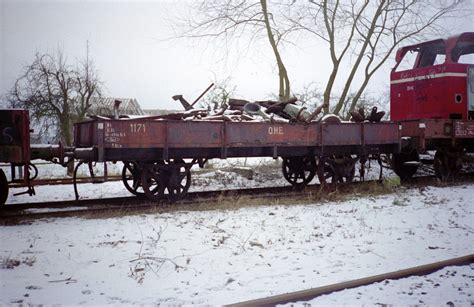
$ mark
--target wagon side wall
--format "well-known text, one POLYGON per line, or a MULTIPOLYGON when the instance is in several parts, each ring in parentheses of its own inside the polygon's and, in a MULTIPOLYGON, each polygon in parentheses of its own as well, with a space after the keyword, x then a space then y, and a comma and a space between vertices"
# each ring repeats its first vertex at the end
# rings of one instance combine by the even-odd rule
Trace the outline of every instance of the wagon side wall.
POLYGON ((240 122, 186 121, 172 121, 141 119, 132 120, 113 120, 84 122, 76 125, 75 138, 75 144, 80 147, 93 146, 98 148, 98 160, 155 160, 173 158, 214 158, 268 156, 274 157, 281 156, 324 155, 345 154, 365 154, 379 151, 386 152, 392 152, 397 150, 399 142, 398 125, 394 123, 315 123, 308 124, 296 123, 240 122))

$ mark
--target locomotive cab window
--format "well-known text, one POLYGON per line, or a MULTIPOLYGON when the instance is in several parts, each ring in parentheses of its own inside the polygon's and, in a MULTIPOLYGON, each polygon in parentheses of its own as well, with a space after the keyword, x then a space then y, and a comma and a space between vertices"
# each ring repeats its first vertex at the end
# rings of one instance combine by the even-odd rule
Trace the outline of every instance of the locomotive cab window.
POLYGON ((453 62, 464 64, 474 64, 474 41, 458 41, 456 45, 453 49, 451 53, 451 58, 453 62))
POLYGON ((397 65, 395 71, 401 71, 410 70, 414 68, 419 51, 418 49, 413 49, 406 52, 406 53, 401 60, 397 65))
POLYGON ((439 40, 431 44, 424 46, 420 48, 420 53, 417 68, 429 67, 435 65, 443 64, 446 59, 445 45, 443 40, 439 40))
POLYGON ((414 46, 404 52, 403 56, 397 64, 395 68, 396 72, 420 68, 428 67, 436 65, 444 64, 446 61, 446 48, 444 40, 437 40, 428 43, 414 46))

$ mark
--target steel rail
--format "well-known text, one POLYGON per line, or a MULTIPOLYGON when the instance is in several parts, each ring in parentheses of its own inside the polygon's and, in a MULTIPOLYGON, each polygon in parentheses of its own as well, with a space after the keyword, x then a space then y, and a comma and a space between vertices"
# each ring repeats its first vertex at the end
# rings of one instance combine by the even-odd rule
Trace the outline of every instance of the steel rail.
MULTIPOLYGON (((35 179, 30 182, 33 186, 56 185, 69 184, 73 184, 73 178, 52 178, 48 179, 35 179)), ((122 176, 117 176, 112 176, 103 177, 105 176, 86 177, 81 177, 77 178, 77 183, 102 183, 110 181, 118 181, 122 180, 122 176)), ((14 182, 9 185, 10 188, 18 188, 25 187, 25 184, 14 182)))
MULTIPOLYGON (((67 200, 59 201, 37 202, 31 202, 11 204, 6 204, 2 207, 0 207, 0 212, 5 211, 22 209, 43 208, 45 207, 52 208, 69 206, 92 205, 98 201, 110 203, 137 202, 135 201, 154 203, 143 196, 137 196, 132 195, 128 196, 108 198, 92 199, 67 200)), ((297 191, 308 191, 310 192, 316 189, 320 189, 320 184, 311 184, 299 190, 290 185, 286 186, 249 188, 208 191, 192 192, 186 193, 183 200, 196 197, 205 197, 218 194, 224 196, 232 194, 239 194, 243 195, 248 194, 273 193, 285 193, 297 191)), ((435 177, 431 175, 429 176, 417 177, 413 178, 411 183, 418 183, 433 180, 435 177)), ((376 180, 367 180, 365 181, 354 181, 348 186, 355 185, 369 184, 378 181, 376 180)), ((328 187, 333 187, 333 184, 327 184, 328 187)), ((162 201, 157 204, 161 204, 167 201, 162 201)))
POLYGON ((213 201, 231 199, 244 196, 251 198, 297 197, 304 195, 301 191, 296 190, 291 186, 284 187, 258 188, 217 191, 205 191, 189 193, 182 199, 174 203, 168 201, 154 202, 143 196, 132 196, 111 198, 59 201, 44 203, 30 203, 6 205, 0 209, 0 224, 12 224, 19 220, 26 220, 56 217, 81 216, 93 213, 120 211, 129 213, 151 211, 157 212, 157 210, 162 212, 175 210, 180 206, 186 206, 204 204, 213 201), (40 212, 27 212, 36 209, 40 212), (49 211, 43 211, 48 209, 52 209, 49 211))
POLYGON ((347 289, 355 288, 368 285, 390 279, 392 280, 415 276, 425 275, 439 270, 448 266, 458 266, 474 263, 474 254, 464 256, 450 259, 428 264, 382 274, 329 285, 306 290, 283 294, 259 299, 251 300, 233 304, 225 305, 233 307, 250 306, 274 306, 280 304, 284 304, 308 301, 320 296, 347 289))
MULTIPOLYGON (((96 204, 98 202, 104 202, 112 204, 119 203, 130 203, 143 202, 159 204, 167 203, 167 201, 155 202, 149 200, 143 195, 137 196, 131 195, 120 197, 102 198, 71 200, 40 202, 32 202, 12 204, 6 204, 0 210, 0 212, 6 211, 20 210, 38 208, 61 208, 67 206, 88 206, 96 204)), ((184 200, 203 197, 208 197, 216 195, 226 196, 238 194, 241 195, 247 194, 249 195, 254 194, 267 193, 288 192, 294 190, 292 186, 285 186, 281 187, 268 187, 258 188, 238 189, 192 192, 186 194, 178 203, 182 203, 184 200)))

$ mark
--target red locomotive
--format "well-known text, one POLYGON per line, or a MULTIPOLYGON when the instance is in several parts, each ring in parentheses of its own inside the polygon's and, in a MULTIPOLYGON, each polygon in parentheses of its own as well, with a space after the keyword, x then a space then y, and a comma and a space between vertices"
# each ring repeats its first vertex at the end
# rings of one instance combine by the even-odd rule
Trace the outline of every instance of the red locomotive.
POLYGON ((467 120, 474 119, 474 94, 473 89, 474 83, 474 33, 465 33, 446 39, 439 39, 401 48, 396 52, 396 64, 391 73, 391 94, 390 98, 391 120, 398 121, 425 119, 452 119, 467 120), (411 65, 406 68, 406 64, 411 65))
MULTIPOLYGON (((8 162, 13 166, 9 182, 0 168, 0 205, 5 202, 9 186, 28 186, 27 193, 34 194, 31 160, 39 158, 64 163, 66 157, 84 162, 120 161, 124 163, 122 178, 126 188, 134 194, 144 193, 149 199, 177 198, 186 193, 190 185, 190 169, 193 164, 201 165, 209 158, 248 157, 281 157, 283 173, 288 182, 297 187, 305 186, 317 175, 321 183, 330 180, 336 182, 351 181, 354 176, 356 161, 365 162, 370 155, 380 158, 380 154, 392 155, 392 168, 403 179, 413 176, 419 166, 421 153, 435 152, 433 163, 436 175, 445 180, 456 176, 465 160, 469 160, 469 153, 474 152, 474 65, 465 62, 474 57, 474 33, 465 33, 445 40, 440 39, 401 48, 397 52, 396 65, 391 74, 391 122, 370 122, 352 123, 330 122, 281 122, 269 120, 262 122, 237 122, 206 120, 174 120, 170 118, 151 117, 131 119, 109 119, 101 117, 76 124, 74 134, 75 148, 45 145, 33 147, 29 146, 29 124, 27 110, 0 110, 0 162, 8 162), (15 166, 23 166, 21 178, 15 178, 15 166), (411 66, 407 67, 404 62, 411 59, 411 66)), ((295 116, 302 116, 299 110, 295 116)))
POLYGON ((454 178, 461 169, 464 160, 470 160, 466 153, 474 152, 474 33, 464 33, 447 39, 439 39, 401 48, 396 53, 396 64, 391 73, 391 95, 390 104, 391 120, 400 122, 402 142, 402 153, 394 155, 393 166, 396 173, 402 178, 411 177, 417 170, 420 152, 436 151, 433 162, 436 175, 443 179, 454 178))

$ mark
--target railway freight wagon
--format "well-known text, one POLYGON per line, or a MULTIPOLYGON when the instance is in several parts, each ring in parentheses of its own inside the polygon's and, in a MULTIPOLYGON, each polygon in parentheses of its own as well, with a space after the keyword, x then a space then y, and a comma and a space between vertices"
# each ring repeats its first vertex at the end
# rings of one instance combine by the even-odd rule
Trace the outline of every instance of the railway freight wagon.
POLYGON ((319 170, 320 180, 330 179, 334 181, 351 180, 354 175, 355 156, 367 156, 371 154, 390 153, 399 152, 399 132, 397 123, 327 123, 321 122, 305 123, 236 122, 214 121, 177 121, 149 119, 107 120, 100 119, 76 124, 74 135, 76 148, 85 148, 90 156, 82 157, 87 161, 123 161, 131 176, 124 179, 126 187, 134 194, 141 188, 150 199, 177 198, 187 192, 191 182, 190 167, 196 163, 201 165, 208 159, 214 158, 249 157, 283 157, 283 175, 294 186, 301 187, 309 183, 319 170))
POLYGON ((455 178, 461 169, 464 162, 473 162, 470 153, 474 152, 474 32, 462 34, 445 39, 438 39, 400 48, 396 55, 396 64, 391 73, 391 81, 390 108, 391 120, 399 122, 402 140, 402 153, 394 156, 393 166, 396 173, 403 179, 413 176, 421 162, 432 163, 436 174, 439 178, 446 180, 455 178), (434 159, 428 160, 420 159, 420 154, 434 153, 434 159))

